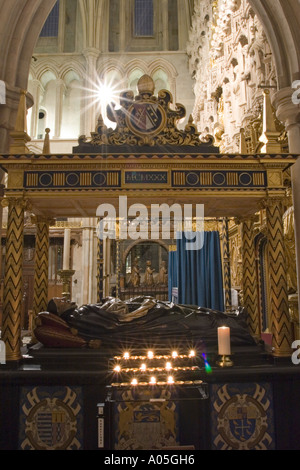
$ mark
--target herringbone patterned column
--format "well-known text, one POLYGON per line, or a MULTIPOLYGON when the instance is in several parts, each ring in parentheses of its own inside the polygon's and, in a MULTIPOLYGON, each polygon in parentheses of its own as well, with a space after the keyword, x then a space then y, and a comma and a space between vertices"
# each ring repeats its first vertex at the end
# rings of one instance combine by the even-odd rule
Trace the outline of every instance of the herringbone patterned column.
POLYGON ((98 237, 97 240, 97 298, 99 303, 100 303, 103 297, 104 290, 103 279, 104 272, 103 269, 104 265, 104 261, 103 256, 104 256, 103 249, 103 240, 98 237))
POLYGON ((4 204, 8 205, 8 218, 6 242, 5 267, 3 302, 2 339, 5 343, 6 347, 6 361, 18 361, 21 357, 21 326, 23 275, 23 241, 24 213, 26 206, 24 199, 10 198, 3 201, 4 204))
POLYGON ((260 332, 259 323, 258 294, 258 288, 256 266, 254 232, 254 219, 241 220, 242 253, 242 261, 243 300, 243 304, 247 311, 249 316, 248 319, 248 324, 251 334, 258 337, 260 332))
POLYGON ((265 201, 267 219, 268 237, 268 245, 269 283, 270 288, 269 296, 271 320, 271 329, 273 336, 273 355, 279 357, 287 357, 291 355, 292 335, 292 328, 289 316, 288 297, 287 276, 287 272, 285 252, 283 218, 284 209, 282 200, 270 198, 265 201))
POLYGON ((34 293, 33 306, 34 318, 39 313, 47 310, 48 298, 48 278, 49 256, 49 226, 52 221, 48 219, 35 217, 33 220, 37 227, 35 245, 35 263, 34 286, 34 293))
POLYGON ((224 283, 225 297, 225 307, 226 311, 230 310, 232 302, 231 293, 231 280, 230 261, 229 242, 228 223, 228 219, 223 219, 222 226, 222 236, 223 258, 224 283))

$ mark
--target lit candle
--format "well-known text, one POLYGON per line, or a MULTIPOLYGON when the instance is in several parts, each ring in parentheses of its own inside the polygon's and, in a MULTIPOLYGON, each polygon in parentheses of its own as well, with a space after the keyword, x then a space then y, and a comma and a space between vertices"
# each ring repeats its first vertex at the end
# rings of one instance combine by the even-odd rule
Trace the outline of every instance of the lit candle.
POLYGON ((169 362, 167 362, 166 364, 166 368, 165 366, 166 370, 171 370, 172 368, 172 364, 169 362))
POLYGON ((139 384, 138 383, 137 379, 133 379, 131 382, 131 385, 135 386, 135 385, 139 384))
POLYGON ((149 359, 153 359, 154 358, 154 354, 153 351, 148 351, 148 354, 147 355, 149 359))
POLYGON ((191 350, 189 354, 190 359, 191 358, 196 356, 196 354, 194 350, 191 350))
POLYGON ((156 379, 153 375, 153 377, 151 377, 150 382, 150 384, 156 384, 156 379))
POLYGON ((171 376, 169 376, 168 379, 168 384, 174 384, 174 378, 171 376))
POLYGON ((231 353, 230 336, 230 328, 228 327, 219 327, 218 330, 218 349, 219 355, 223 356, 232 354, 231 353))
POLYGON ((142 364, 140 369, 142 370, 140 371, 146 371, 146 364, 142 364))
POLYGON ((118 364, 116 367, 115 365, 114 371, 117 372, 121 372, 121 368, 118 364))
POLYGON ((175 358, 177 358, 178 354, 176 351, 173 351, 172 353, 172 357, 175 358))
POLYGON ((127 360, 131 357, 130 356, 129 352, 125 352, 123 357, 124 357, 125 360, 127 360))

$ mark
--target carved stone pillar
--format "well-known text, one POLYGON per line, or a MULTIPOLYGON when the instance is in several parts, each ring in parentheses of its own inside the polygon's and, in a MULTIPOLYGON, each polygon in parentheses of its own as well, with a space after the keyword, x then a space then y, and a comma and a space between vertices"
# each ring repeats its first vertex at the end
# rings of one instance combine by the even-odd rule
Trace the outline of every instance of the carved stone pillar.
POLYGON ((96 90, 95 89, 95 83, 98 83, 97 66, 97 62, 99 55, 99 50, 93 48, 89 48, 83 51, 86 61, 86 77, 84 86, 86 90, 85 92, 84 101, 85 110, 84 117, 84 134, 89 135, 95 128, 98 116, 99 103, 96 102, 95 97, 96 90))
POLYGON ((39 112, 40 98, 42 90, 42 86, 39 80, 32 80, 31 82, 31 86, 33 95, 34 103, 32 109, 31 120, 30 131, 30 135, 32 139, 36 139, 38 134, 38 118, 39 112))
POLYGON ((64 100, 63 99, 66 88, 66 86, 63 80, 57 80, 56 83, 56 106, 55 121, 54 138, 60 138, 61 134, 61 130, 63 111, 63 104, 64 100))
POLYGON ((10 153, 15 154, 30 153, 26 145, 31 139, 27 133, 27 103, 26 105, 27 99, 27 90, 20 90, 20 99, 16 121, 14 130, 10 131, 10 135, 12 139, 12 142, 10 146, 10 153))
POLYGON ((54 222, 48 218, 36 217, 32 219, 38 229, 36 231, 35 256, 34 290, 33 309, 34 316, 38 315, 38 313, 47 310, 48 298, 48 280, 49 258, 49 225, 54 222))
POLYGON ((251 334, 256 337, 259 337, 260 331, 258 300, 258 287, 256 267, 255 249, 254 230, 254 225, 255 217, 240 220, 241 226, 242 252, 242 267, 243 301, 243 305, 247 310, 249 317, 249 326, 251 334))
POLYGON ((28 202, 22 198, 8 198, 3 201, 3 205, 8 207, 8 218, 6 242, 5 268, 3 303, 2 339, 5 343, 6 347, 6 361, 17 361, 21 359, 21 325, 23 274, 23 243, 24 213, 26 208, 28 208, 28 202))
POLYGON ((291 356, 292 334, 292 327, 289 315, 288 295, 287 272, 284 233, 283 215, 284 213, 283 198, 269 198, 264 201, 264 207, 266 208, 267 234, 268 241, 267 246, 268 259, 269 287, 270 323, 270 327, 273 338, 273 355, 277 357, 287 357, 291 356))
POLYGON ((93 303, 97 302, 97 248, 96 227, 97 219, 92 218, 83 219, 82 242, 82 295, 81 302, 82 304, 93 303))

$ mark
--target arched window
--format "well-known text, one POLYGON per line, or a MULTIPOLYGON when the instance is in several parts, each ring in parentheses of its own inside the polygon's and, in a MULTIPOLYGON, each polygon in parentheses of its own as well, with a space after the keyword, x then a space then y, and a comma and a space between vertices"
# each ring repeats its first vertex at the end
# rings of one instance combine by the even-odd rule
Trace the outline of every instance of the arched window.
POLYGON ((150 37, 154 35, 154 9, 153 0, 135 0, 134 13, 134 36, 139 37, 150 37))
POLYGON ((59 23, 59 0, 56 3, 49 15, 41 31, 40 36, 41 37, 57 37, 58 35, 59 23))

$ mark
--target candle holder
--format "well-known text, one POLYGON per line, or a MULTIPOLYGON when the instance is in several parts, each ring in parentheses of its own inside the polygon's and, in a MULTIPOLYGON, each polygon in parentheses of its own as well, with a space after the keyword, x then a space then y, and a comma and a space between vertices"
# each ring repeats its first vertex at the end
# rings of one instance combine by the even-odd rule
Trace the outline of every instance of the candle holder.
POLYGON ((71 279, 75 272, 74 270, 61 270, 57 272, 59 273, 58 274, 62 280, 63 284, 63 292, 62 294, 64 298, 70 299, 71 295, 71 279))
POLYGON ((227 367, 231 367, 233 366, 233 362, 230 357, 229 355, 221 355, 216 363, 218 366, 223 368, 227 367))

